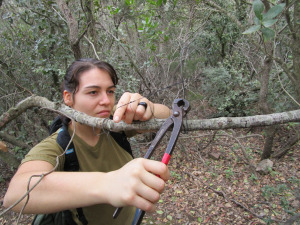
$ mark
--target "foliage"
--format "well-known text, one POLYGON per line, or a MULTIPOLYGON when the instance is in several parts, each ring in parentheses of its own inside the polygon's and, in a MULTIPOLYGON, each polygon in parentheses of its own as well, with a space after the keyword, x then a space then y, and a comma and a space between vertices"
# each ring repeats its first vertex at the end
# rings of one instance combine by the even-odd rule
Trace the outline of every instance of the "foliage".
POLYGON ((283 11, 283 10, 285 6, 285 3, 283 3, 276 5, 271 8, 265 13, 263 13, 263 12, 265 8, 264 4, 259 0, 255 0, 253 3, 253 8, 255 15, 255 20, 254 18, 255 25, 250 27, 250 28, 243 32, 243 34, 250 34, 259 31, 262 33, 264 41, 266 41, 270 40, 274 38, 275 34, 274 30, 269 27, 271 27, 279 20, 275 18, 283 11))
MULTIPOLYGON (((275 200, 277 198, 279 203, 280 201, 280 205, 285 212, 293 216, 296 212, 296 210, 290 203, 291 200, 295 198, 293 196, 298 193, 294 193, 290 186, 289 186, 285 184, 278 184, 274 186, 269 185, 265 185, 261 190, 262 190, 262 196, 268 201, 271 199, 275 200)), ((266 218, 265 221, 269 223, 273 221, 272 218, 266 218)), ((275 205, 273 205, 273 209, 274 208, 278 207, 275 205)), ((299 179, 295 179, 298 181, 299 183, 299 179)), ((292 177, 291 180, 293 179, 292 177)))
MULTIPOLYGON (((76 0, 66 2, 78 27, 77 39, 83 57, 91 57, 110 62, 116 69, 120 78, 118 96, 124 91, 141 92, 153 101, 171 105, 174 98, 185 97, 193 101, 208 101, 219 113, 210 116, 242 116, 256 113, 258 94, 260 90, 260 72, 263 68, 262 62, 266 55, 250 42, 247 35, 241 35, 245 27, 250 27, 252 23, 248 16, 253 9, 242 1, 202 1, 152 0, 98 1, 76 0)), ((54 0, 43 0, 35 1, 13 0, 3 2, 0 13, 0 47, 4 50, 0 52, 1 86, 0 110, 1 114, 29 95, 38 94, 54 101, 61 101, 60 85, 67 66, 75 59, 70 43, 70 31, 65 16, 54 0)), ((47 134, 47 125, 53 114, 34 110, 12 123, 4 131, 14 130, 13 136, 25 142, 30 138, 34 143, 47 134), (34 121, 38 121, 30 131, 24 134, 32 125, 34 121)), ((255 15, 254 25, 259 26, 258 33, 264 35, 266 41, 271 35, 271 30, 276 31, 286 25, 280 15, 283 11, 284 4, 273 5, 266 13, 261 1, 257 0, 252 5, 255 15)), ((276 111, 293 108, 293 104, 276 79, 280 69, 272 67, 268 101, 276 111)), ((275 47, 279 56, 290 69, 294 64, 289 31, 284 30, 276 36, 281 44, 275 47)), ((280 72, 285 89, 294 94, 293 84, 288 74, 280 72)), ((195 108, 196 116, 199 112, 195 108)))
POLYGON ((229 70, 220 64, 219 67, 206 69, 203 71, 204 81, 202 87, 207 100, 210 104, 218 110, 217 114, 213 117, 226 116, 244 116, 252 114, 255 108, 251 107, 256 103, 258 99, 258 95, 257 91, 259 86, 257 80, 251 80, 238 71, 232 70, 234 69, 229 70))
MULTIPOLYGON (((164 103, 170 106, 174 98, 185 97, 193 102, 191 114, 198 119, 202 112, 196 106, 207 101, 217 114, 204 114, 209 117, 230 116, 242 116, 256 114, 262 80, 261 73, 265 68, 263 63, 266 58, 276 57, 280 59, 271 69, 268 90, 268 102, 274 111, 290 110, 296 107, 283 89, 281 84, 293 97, 296 91, 293 87, 294 81, 284 68, 294 70, 295 64, 295 46, 291 40, 292 32, 289 28, 287 12, 294 22, 294 6, 285 9, 285 5, 272 1, 273 5, 267 11, 261 0, 255 0, 251 6, 244 1, 152 0, 99 1, 76 0, 66 1, 78 26, 77 38, 83 57, 97 57, 112 64, 116 68, 120 81, 117 92, 118 96, 125 91, 141 92, 155 102, 164 103), (274 55, 268 55, 266 45, 273 42, 274 55), (184 81, 185 91, 179 84, 184 81), (254 13, 252 22, 252 9, 254 13)), ((54 101, 60 101, 60 85, 67 66, 75 59, 69 40, 70 31, 65 17, 54 0, 4 0, 0 10, 0 87, 0 115, 29 95, 36 94, 46 97, 54 101)), ((220 196, 208 194, 204 187, 213 187, 213 181, 219 182, 222 173, 226 186, 247 183, 246 188, 252 188, 250 193, 258 193, 256 186, 260 188, 263 183, 258 177, 251 173, 244 176, 244 170, 228 166, 221 168, 214 167, 215 161, 206 160, 202 165, 190 155, 187 161, 178 160, 177 165, 186 164, 188 168, 207 172, 201 178, 201 187, 193 187, 183 170, 172 172, 172 183, 167 184, 176 188, 176 182, 184 182, 185 187, 189 184, 192 188, 171 193, 165 201, 172 205, 181 205, 188 201, 182 201, 181 194, 193 190, 197 193, 204 190, 203 196, 196 196, 201 201, 192 203, 200 204, 203 198, 203 207, 187 204, 191 208, 187 211, 188 217, 200 223, 209 223, 210 216, 198 213, 197 209, 217 208, 223 210, 220 205, 210 204, 212 199, 217 202, 220 196), (250 186, 248 180, 252 181, 250 186)), ((44 110, 31 109, 11 123, 2 131, 17 139, 32 146, 48 134, 47 127, 54 115, 44 110)), ((293 216, 294 210, 289 203, 292 193, 289 186, 271 181, 275 185, 267 184, 260 190, 266 200, 278 199, 281 209, 293 216)), ((182 219, 172 211, 166 211, 164 207, 156 212, 165 217, 162 224, 172 224, 182 219)), ((21 159, 27 150, 14 145, 9 150, 21 159)), ((295 177, 288 182, 299 185, 299 179, 295 177)), ((276 172, 272 171, 270 177, 276 179, 276 172)), ((227 160, 235 161, 229 152, 227 160)), ((175 208, 182 212, 184 208, 175 208)), ((256 202, 249 202, 249 207, 256 202)), ((198 149, 193 146, 188 149, 198 149)), ((245 189, 240 194, 244 196, 245 189)), ((184 144, 196 143, 192 141, 184 144)))

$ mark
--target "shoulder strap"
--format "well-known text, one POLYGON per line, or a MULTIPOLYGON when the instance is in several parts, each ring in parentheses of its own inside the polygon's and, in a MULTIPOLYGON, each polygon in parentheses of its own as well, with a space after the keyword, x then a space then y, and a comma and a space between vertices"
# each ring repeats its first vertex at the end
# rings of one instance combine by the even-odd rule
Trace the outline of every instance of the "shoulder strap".
MULTIPOLYGON (((78 171, 79 169, 79 165, 73 142, 71 142, 67 150, 66 151, 65 156, 64 171, 78 171)), ((65 150, 71 139, 67 126, 64 124, 63 124, 59 131, 57 138, 57 142, 61 147, 64 151, 65 150)))
MULTIPOLYGON (((79 169, 79 165, 73 142, 71 142, 67 150, 66 151, 65 156, 64 171, 78 171, 79 169)), ((71 139, 67 126, 63 123, 62 126, 59 131, 57 138, 57 143, 61 146, 63 150, 65 150, 69 143, 71 139)), ((64 210, 66 211, 63 211, 66 223, 69 225, 76 224, 73 220, 71 212, 68 210, 64 210)), ((83 225, 87 225, 88 223, 83 213, 83 212, 82 208, 77 208, 78 219, 80 220, 83 225)))
POLYGON ((52 134, 62 127, 63 123, 61 118, 62 117, 58 116, 51 122, 49 132, 50 136, 52 134))
POLYGON ((110 131, 110 134, 119 145, 125 150, 133 157, 132 150, 129 142, 125 133, 126 132, 117 133, 119 132, 114 132, 110 131))
MULTIPOLYGON (((116 132, 110 131, 110 134, 119 145, 125 150, 133 157, 133 155, 132 151, 131 146, 124 131, 120 132, 116 132)), ((109 118, 110 119, 112 120, 113 118, 112 114, 109 118)))

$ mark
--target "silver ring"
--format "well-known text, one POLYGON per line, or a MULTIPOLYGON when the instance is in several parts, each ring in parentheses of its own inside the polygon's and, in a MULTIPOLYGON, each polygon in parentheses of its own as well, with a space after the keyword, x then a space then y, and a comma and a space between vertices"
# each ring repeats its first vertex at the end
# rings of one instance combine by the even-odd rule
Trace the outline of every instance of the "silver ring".
POLYGON ((140 105, 144 107, 146 111, 148 105, 147 104, 146 102, 139 102, 138 105, 140 105))

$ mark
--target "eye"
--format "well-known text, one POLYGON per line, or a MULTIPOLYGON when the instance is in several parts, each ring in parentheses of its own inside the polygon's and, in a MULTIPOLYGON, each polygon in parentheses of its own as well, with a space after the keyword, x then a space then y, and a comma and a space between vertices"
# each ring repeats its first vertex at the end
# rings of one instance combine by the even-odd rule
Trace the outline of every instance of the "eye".
POLYGON ((112 94, 111 95, 115 94, 115 90, 108 90, 108 94, 112 94))
POLYGON ((97 91, 90 91, 89 94, 92 95, 96 95, 97 93, 97 91))

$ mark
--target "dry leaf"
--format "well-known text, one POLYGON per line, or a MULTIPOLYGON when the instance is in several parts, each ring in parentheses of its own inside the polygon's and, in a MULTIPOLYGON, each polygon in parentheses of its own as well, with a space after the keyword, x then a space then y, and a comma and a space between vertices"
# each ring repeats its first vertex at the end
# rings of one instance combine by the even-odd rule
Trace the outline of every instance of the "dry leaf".
POLYGON ((4 142, 0 141, 0 150, 4 152, 7 152, 8 151, 7 148, 6 144, 4 142))

